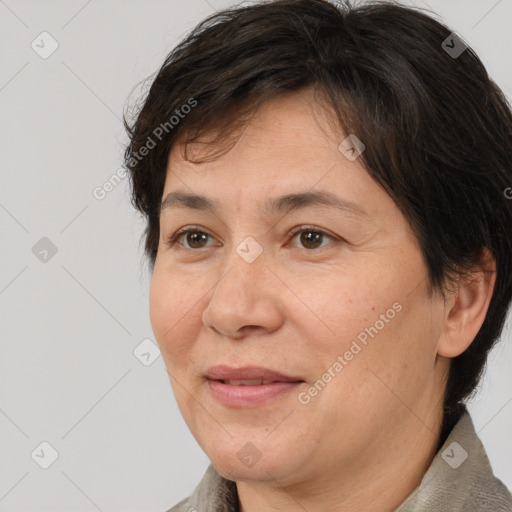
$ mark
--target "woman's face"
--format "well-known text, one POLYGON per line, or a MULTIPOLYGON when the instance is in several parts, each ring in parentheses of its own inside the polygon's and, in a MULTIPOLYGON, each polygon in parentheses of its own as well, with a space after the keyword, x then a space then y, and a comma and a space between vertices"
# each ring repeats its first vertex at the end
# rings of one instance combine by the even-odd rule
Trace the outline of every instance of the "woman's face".
MULTIPOLYGON (((407 439, 411 446, 430 440, 439 423, 445 367, 436 362, 437 343, 441 335, 444 310, 442 300, 427 295, 427 272, 416 239, 396 204, 362 167, 359 159, 337 148, 344 138, 329 128, 308 89, 299 93, 290 93, 265 104, 251 121, 234 147, 217 160, 196 165, 183 160, 176 147, 171 151, 163 199, 172 193, 202 196, 215 205, 214 211, 204 200, 171 200, 161 213, 160 241, 151 284, 150 303, 151 323, 169 373, 177 403, 193 435, 221 474, 236 481, 272 481, 290 485, 325 474, 339 475, 382 459, 407 439), (260 367, 290 377, 294 384, 240 385, 218 381, 226 374, 205 375, 218 364, 236 370, 248 366, 260 367), (195 230, 177 238, 173 246, 167 243, 181 227, 195 230), (278 199, 297 194, 315 194, 309 200, 278 199), (341 203, 337 206, 317 199, 327 194, 341 203)), ((231 375, 231 379, 266 378, 257 371, 231 375)))

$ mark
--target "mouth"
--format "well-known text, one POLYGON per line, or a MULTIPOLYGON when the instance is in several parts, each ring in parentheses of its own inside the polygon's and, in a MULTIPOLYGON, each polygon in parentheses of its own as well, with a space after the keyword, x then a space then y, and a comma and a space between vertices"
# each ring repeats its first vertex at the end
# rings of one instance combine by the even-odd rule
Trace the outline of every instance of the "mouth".
POLYGON ((221 365, 210 368, 205 375, 211 393, 216 400, 228 407, 253 407, 261 405, 274 398, 282 397, 305 382, 302 378, 285 375, 270 369, 261 367, 248 366, 240 368, 231 368, 227 366, 221 365))
POLYGON ((224 365, 217 365, 209 368, 205 374, 205 377, 210 380, 221 381, 225 383, 232 382, 236 385, 254 385, 269 384, 275 382, 301 382, 305 381, 301 377, 286 375, 271 369, 265 367, 253 366, 247 366, 235 368, 224 365))
POLYGON ((227 384, 235 386, 251 386, 271 384, 275 382, 283 382, 281 381, 268 380, 260 379, 252 379, 238 380, 231 379, 227 380, 217 380, 217 382, 222 382, 223 384, 227 384))

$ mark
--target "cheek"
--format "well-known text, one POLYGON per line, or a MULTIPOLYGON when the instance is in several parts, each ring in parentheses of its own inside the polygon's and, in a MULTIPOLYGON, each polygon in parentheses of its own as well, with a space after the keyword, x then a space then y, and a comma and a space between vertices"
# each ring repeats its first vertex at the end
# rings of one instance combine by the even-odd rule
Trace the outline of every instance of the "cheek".
POLYGON ((172 325, 168 316, 168 311, 174 311, 173 304, 168 303, 173 300, 173 296, 169 292, 169 286, 165 284, 156 269, 153 274, 150 288, 149 301, 149 306, 150 320, 153 331, 159 343, 163 343, 165 333, 172 325))
POLYGON ((315 317, 298 303, 294 314, 295 318, 299 318, 304 329, 307 324, 307 318, 313 319, 315 328, 311 328, 311 350, 317 363, 313 370, 317 372, 332 368, 332 372, 349 377, 352 383, 360 379, 364 381, 376 379, 371 370, 391 383, 398 383, 401 375, 408 380, 425 377, 432 368, 435 358, 436 325, 429 306, 421 293, 416 298, 408 293, 409 288, 403 278, 392 280, 381 275, 368 276, 361 272, 355 275, 345 275, 334 283, 332 279, 322 280, 323 286, 307 287, 307 279, 297 281, 298 296, 308 297, 307 304, 309 310, 315 313, 315 317), (319 327, 324 335, 319 335, 319 327))
MULTIPOLYGON (((361 349, 347 366, 344 376, 353 384, 357 383, 357 391, 352 397, 348 397, 348 404, 355 408, 366 408, 370 411, 401 408, 405 404, 418 404, 434 372, 436 339, 438 328, 428 309, 428 305, 419 301, 405 302, 400 304, 400 311, 383 310, 385 320, 381 320, 381 311, 377 310, 374 318, 362 331, 365 343, 358 343, 361 349)), ((340 393, 345 393, 341 388, 340 393)))
POLYGON ((198 317, 198 295, 197 290, 190 294, 190 287, 181 282, 179 278, 165 275, 159 272, 155 271, 152 278, 149 299, 150 322, 155 336, 167 364, 170 355, 174 361, 185 355, 192 338, 192 330, 197 329, 198 317))
POLYGON ((303 277, 299 279, 295 278, 293 289, 297 291, 297 297, 290 297, 290 304, 294 304, 293 311, 294 318, 301 323, 303 331, 310 324, 314 343, 312 347, 325 364, 324 356, 342 355, 349 348, 353 340, 368 338, 365 330, 379 320, 379 315, 392 307, 393 301, 389 299, 390 295, 387 291, 368 285, 368 280, 359 274, 333 279, 334 272, 325 278, 314 280, 303 277), (317 339, 322 339, 322 343, 315 343, 317 339), (317 283, 313 288, 312 283, 317 283))

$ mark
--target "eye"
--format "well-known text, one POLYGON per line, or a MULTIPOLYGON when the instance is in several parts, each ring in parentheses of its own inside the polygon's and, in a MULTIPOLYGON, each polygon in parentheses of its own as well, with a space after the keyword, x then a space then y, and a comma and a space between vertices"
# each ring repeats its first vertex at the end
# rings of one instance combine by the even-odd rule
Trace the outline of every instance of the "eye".
POLYGON ((292 233, 294 239, 297 235, 301 235, 299 239, 304 248, 308 249, 313 250, 321 248, 321 242, 327 237, 328 239, 335 240, 335 237, 328 234, 324 231, 314 226, 299 226, 290 232, 292 233))
POLYGON ((188 227, 190 228, 185 228, 178 231, 174 234, 167 240, 167 244, 172 247, 177 243, 183 238, 188 246, 181 243, 179 244, 184 246, 185 249, 201 249, 206 247, 205 245, 201 245, 211 236, 209 234, 201 230, 196 227, 188 227))
MULTIPOLYGON (((166 243, 172 247, 177 243, 187 249, 194 250, 206 248, 205 244, 211 236, 197 227, 188 227, 180 230, 169 237, 166 243), (180 239, 184 239, 185 243, 181 243, 180 239)), ((290 232, 293 238, 300 234, 300 242, 305 249, 314 250, 322 247, 322 243, 326 237, 331 240, 335 240, 335 237, 314 226, 299 226, 290 232)))

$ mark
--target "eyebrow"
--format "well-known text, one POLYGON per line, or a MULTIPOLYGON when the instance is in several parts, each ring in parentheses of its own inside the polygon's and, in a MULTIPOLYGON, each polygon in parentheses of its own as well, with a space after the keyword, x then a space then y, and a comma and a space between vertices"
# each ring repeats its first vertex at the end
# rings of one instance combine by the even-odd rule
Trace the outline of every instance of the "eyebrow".
MULTIPOLYGON (((274 198, 267 199, 263 208, 263 212, 267 215, 288 213, 295 210, 313 206, 325 206, 337 209, 346 212, 364 216, 369 214, 357 204, 342 198, 328 191, 307 191, 309 192, 293 193, 284 195, 274 198)), ((206 211, 209 211, 215 215, 219 215, 220 207, 216 201, 201 195, 191 194, 179 191, 175 191, 168 194, 161 203, 160 212, 173 208, 183 208, 206 211)))

